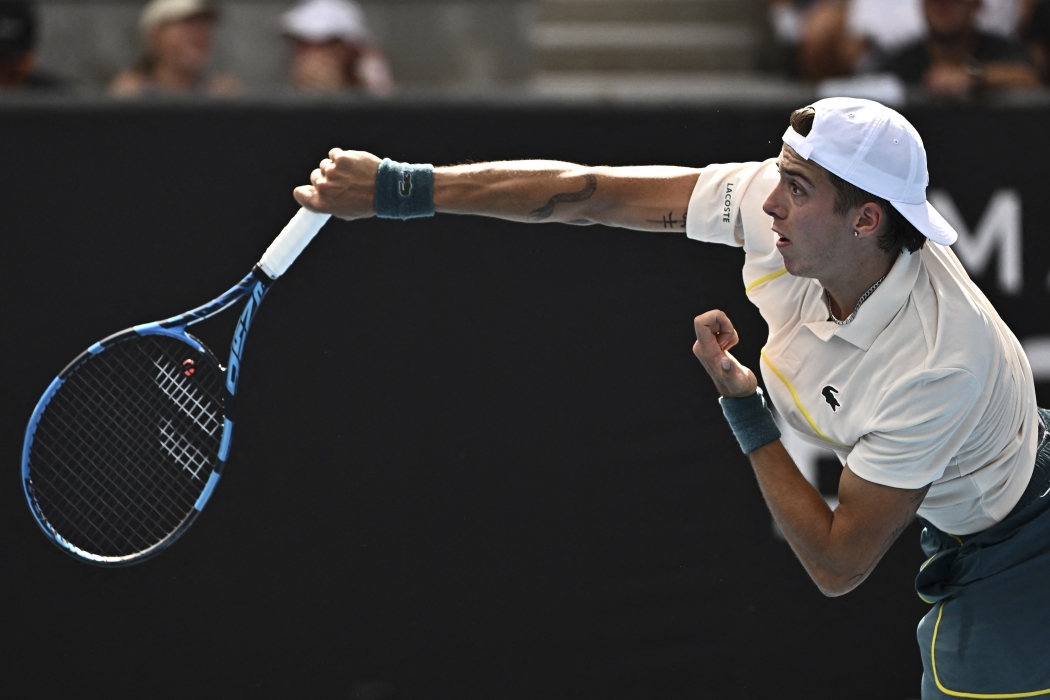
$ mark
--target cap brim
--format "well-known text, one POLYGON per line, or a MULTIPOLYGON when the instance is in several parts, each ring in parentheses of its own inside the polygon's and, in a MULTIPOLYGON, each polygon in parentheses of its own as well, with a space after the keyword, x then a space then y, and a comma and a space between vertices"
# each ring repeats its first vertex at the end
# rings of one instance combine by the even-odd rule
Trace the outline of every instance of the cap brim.
POLYGON ((927 238, 939 244, 946 245, 952 245, 957 239, 958 235, 954 229, 933 207, 928 201, 917 204, 913 204, 891 201, 892 205, 927 238))

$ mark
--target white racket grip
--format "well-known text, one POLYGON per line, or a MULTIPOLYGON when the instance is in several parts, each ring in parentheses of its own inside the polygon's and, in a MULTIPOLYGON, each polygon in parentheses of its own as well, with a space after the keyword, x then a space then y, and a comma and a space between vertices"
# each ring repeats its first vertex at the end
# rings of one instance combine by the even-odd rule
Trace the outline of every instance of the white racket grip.
POLYGON ((295 260, 329 219, 331 215, 311 212, 305 208, 301 208, 267 249, 259 261, 258 266, 266 275, 275 280, 282 275, 295 260))

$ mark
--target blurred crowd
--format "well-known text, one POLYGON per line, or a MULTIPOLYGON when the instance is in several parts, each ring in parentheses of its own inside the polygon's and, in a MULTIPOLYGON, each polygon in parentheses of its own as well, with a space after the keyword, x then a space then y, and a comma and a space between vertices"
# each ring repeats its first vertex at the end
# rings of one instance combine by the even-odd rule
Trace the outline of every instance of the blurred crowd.
POLYGON ((1050 83, 1050 0, 768 0, 771 20, 778 41, 790 50, 792 67, 799 77, 810 82, 854 76, 890 76, 912 89, 942 97, 962 97, 987 91, 1034 89, 1050 83))
MULTIPOLYGON (((113 77, 107 92, 116 97, 193 94, 231 97, 243 89, 238 76, 211 70, 215 25, 222 20, 220 8, 211 0, 151 0, 143 7, 137 25, 142 51, 139 59, 113 77)), ((351 0, 303 0, 284 13, 274 35, 280 34, 291 48, 287 84, 291 89, 305 93, 362 92, 381 96, 389 94, 394 87, 388 62, 372 38, 360 6, 351 0)), ((36 66, 36 49, 40 26, 36 4, 29 0, 0 0, 0 89, 59 90, 72 86, 60 77, 43 73, 36 66)))
MULTIPOLYGON (((1050 83, 1050 0, 766 0, 774 33, 787 58, 791 76, 810 83, 879 77, 892 80, 902 88, 944 97, 967 97, 997 90, 1039 89, 1050 83)), ((360 93, 381 96, 391 94, 394 85, 389 64, 370 31, 361 7, 351 0, 288 0, 289 6, 270 30, 274 42, 283 42, 289 58, 285 81, 287 89, 300 93, 360 93)), ((222 9, 212 0, 149 0, 137 18, 140 57, 110 78, 107 92, 118 97, 182 94, 225 96, 243 93, 242 77, 214 69, 215 28, 223 20, 222 9)), ((76 87, 73 81, 38 70, 36 52, 41 20, 33 0, 0 0, 0 89, 59 90, 76 87)))

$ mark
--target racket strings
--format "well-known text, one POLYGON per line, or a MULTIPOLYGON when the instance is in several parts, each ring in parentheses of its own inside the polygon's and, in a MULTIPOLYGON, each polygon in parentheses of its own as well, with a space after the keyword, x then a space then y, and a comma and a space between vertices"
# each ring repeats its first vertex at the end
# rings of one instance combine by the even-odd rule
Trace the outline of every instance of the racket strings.
MULTIPOLYGON (((152 433, 152 425, 142 419, 148 417, 148 397, 143 397, 141 393, 130 394, 126 391, 121 395, 115 395, 110 388, 128 389, 137 387, 120 385, 119 377, 105 376, 103 382, 95 381, 89 384, 87 389, 109 397, 110 401, 105 407, 112 410, 130 406, 132 410, 126 412, 124 417, 129 418, 133 424, 127 428, 118 422, 107 426, 114 431, 118 449, 128 456, 143 470, 141 474, 135 470, 115 471, 112 475, 129 477, 137 482, 132 485, 135 494, 152 482, 165 478, 165 472, 157 468, 161 466, 154 460, 148 459, 147 449, 150 443, 143 444, 140 438, 141 432, 152 433), (131 432, 137 428, 133 436, 131 432)), ((186 507, 195 501, 200 489, 194 489, 185 500, 190 502, 180 505, 180 510, 185 513, 186 507)), ((110 448, 110 459, 116 456, 119 460, 122 455, 113 455, 110 448)), ((89 381, 98 377, 85 376, 89 381)))
MULTIPOLYGON (((100 480, 98 470, 59 470, 54 475, 57 495, 61 497, 72 513, 66 513, 68 520, 83 534, 87 535, 79 526, 81 522, 90 529, 113 544, 106 532, 93 523, 104 521, 106 516, 100 507, 104 509, 106 503, 122 498, 129 506, 124 514, 129 522, 135 521, 140 527, 146 527, 151 517, 139 515, 139 511, 150 504, 134 502, 133 495, 145 486, 143 481, 135 472, 127 473, 113 472, 106 474, 109 478, 100 480)), ((131 444, 123 440, 116 450, 107 448, 103 445, 84 444, 85 451, 95 464, 118 463, 125 457, 143 456, 141 450, 136 451, 131 444)), ((53 441, 43 443, 41 447, 63 463, 71 464, 86 455, 74 453, 68 449, 55 450, 53 441)), ((163 503, 153 507, 155 516, 175 518, 177 514, 163 503)), ((72 426, 56 416, 62 428, 69 431, 84 430, 82 424, 72 426)), ((130 542, 125 539, 123 546, 129 546, 130 542)), ((148 468, 149 462, 142 462, 148 468)))
MULTIPOLYGON (((181 521, 196 493, 176 504, 176 510, 158 508, 157 504, 163 505, 164 501, 153 502, 136 500, 149 482, 163 476, 141 445, 137 446, 130 438, 129 430, 143 430, 142 422, 132 420, 130 428, 122 425, 118 422, 95 427, 110 428, 112 444, 86 442, 88 456, 96 463, 118 464, 130 462, 145 468, 142 475, 124 465, 122 469, 114 469, 106 474, 111 478, 102 480, 93 472, 87 472, 88 479, 81 478, 81 473, 77 473, 76 483, 68 479, 62 479, 65 485, 80 493, 89 508, 89 515, 97 518, 101 513, 96 503, 112 502, 114 497, 127 506, 123 516, 129 524, 136 525, 140 530, 146 525, 159 523, 163 530, 167 520, 181 521)), ((87 389, 97 391, 99 396, 111 398, 110 405, 103 405, 108 409, 112 407, 112 401, 134 402, 135 395, 116 396, 108 388, 120 384, 112 381, 100 386, 97 382, 89 383, 87 389)), ((141 417, 141 411, 137 410, 126 416, 133 419, 141 417)), ((83 401, 75 402, 82 413, 86 406, 83 401)), ((76 420, 75 428, 85 431, 85 426, 76 420)), ((67 422, 62 426, 67 431, 74 427, 67 422)), ((157 532, 146 533, 148 538, 156 538, 157 532)), ((84 372, 85 379, 91 379, 90 373, 84 372)), ((79 510, 77 515, 84 516, 84 510, 79 510)))
POLYGON ((55 532, 78 549, 103 557, 123 557, 154 547, 176 531, 191 514, 216 462, 221 438, 223 382, 221 373, 197 350, 178 339, 165 336, 131 336, 86 359, 70 373, 41 416, 31 449, 30 476, 33 497, 41 514, 55 532))
MULTIPOLYGON (((103 473, 97 469, 61 470, 54 473, 59 493, 75 517, 67 519, 83 534, 88 534, 81 525, 85 525, 108 544, 135 548, 137 544, 126 536, 120 537, 118 542, 113 541, 113 528, 99 527, 112 515, 108 512, 114 503, 125 505, 121 516, 127 523, 141 531, 150 529, 150 525, 180 517, 177 513, 164 506, 134 499, 148 484, 147 478, 157 478, 156 470, 141 447, 137 448, 129 439, 126 429, 118 424, 109 426, 112 443, 80 441, 80 454, 66 446, 60 455, 64 464, 87 463, 94 465, 116 465, 120 467, 103 473), (127 468, 129 463, 137 463, 152 473, 139 474, 127 468)), ((56 411, 59 427, 68 435, 83 434, 89 430, 73 413, 72 423, 56 411)), ((82 411, 89 406, 71 395, 71 402, 82 411)), ((62 441, 48 441, 44 443, 62 445, 62 441)), ((52 516, 52 525, 60 525, 52 516)), ((148 533, 147 538, 156 534, 148 533)))
MULTIPOLYGON (((84 442, 83 447, 97 463, 107 463, 107 460, 121 462, 126 458, 138 463, 143 469, 153 472, 154 477, 159 475, 154 465, 148 459, 142 445, 135 442, 135 438, 125 426, 116 423, 109 426, 113 431, 110 436, 113 440, 113 445, 101 442, 94 444, 84 442)), ((147 483, 137 471, 111 471, 103 473, 125 498, 144 487, 147 483), (131 488, 129 490, 119 489, 118 477, 131 488)), ((90 415, 92 408, 89 400, 85 401, 83 394, 72 393, 68 400, 81 411, 71 416, 75 426, 63 421, 63 429, 74 434, 78 432, 85 433, 91 429, 78 420, 78 415, 90 415)), ((120 405, 129 398, 114 396, 107 386, 96 384, 90 388, 98 391, 98 396, 108 395, 114 405, 120 405)), ((141 414, 137 412, 129 412, 127 416, 138 430, 148 430, 148 426, 139 419, 141 414)), ((84 472, 74 475, 79 478, 86 475, 98 481, 96 472, 84 472)), ((59 414, 55 417, 60 421, 71 417, 59 414)), ((108 490, 104 482, 98 482, 104 490, 108 490)), ((67 452, 67 456, 72 457, 77 455, 67 452)))

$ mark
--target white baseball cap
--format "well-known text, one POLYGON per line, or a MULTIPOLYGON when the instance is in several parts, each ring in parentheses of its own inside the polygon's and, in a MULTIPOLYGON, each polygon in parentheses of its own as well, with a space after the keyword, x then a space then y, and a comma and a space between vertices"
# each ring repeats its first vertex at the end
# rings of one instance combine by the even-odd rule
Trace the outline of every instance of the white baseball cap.
POLYGON ((804 137, 789 126, 782 140, 804 159, 813 161, 851 184, 888 201, 927 238, 939 244, 950 245, 956 241, 957 233, 925 198, 928 184, 927 157, 921 138, 913 126, 895 110, 873 101, 856 98, 835 97, 821 100, 810 106, 816 111, 811 133, 804 137))
POLYGON ((346 0, 306 0, 284 14, 282 18, 282 28, 287 35, 313 43, 319 43, 337 39, 353 44, 363 43, 369 40, 370 36, 363 12, 357 3, 346 0))

